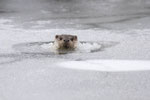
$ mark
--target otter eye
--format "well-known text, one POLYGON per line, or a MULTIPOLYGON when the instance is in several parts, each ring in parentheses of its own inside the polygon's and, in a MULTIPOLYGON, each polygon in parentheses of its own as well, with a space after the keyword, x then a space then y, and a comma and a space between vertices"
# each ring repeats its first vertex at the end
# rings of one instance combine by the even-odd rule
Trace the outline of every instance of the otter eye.
POLYGON ((59 39, 62 40, 61 36, 59 39))
POLYGON ((55 36, 56 40, 59 36, 57 35, 55 36))
POLYGON ((62 40, 62 37, 60 37, 59 40, 62 40))
POLYGON ((75 39, 71 38, 71 42, 72 41, 75 39))

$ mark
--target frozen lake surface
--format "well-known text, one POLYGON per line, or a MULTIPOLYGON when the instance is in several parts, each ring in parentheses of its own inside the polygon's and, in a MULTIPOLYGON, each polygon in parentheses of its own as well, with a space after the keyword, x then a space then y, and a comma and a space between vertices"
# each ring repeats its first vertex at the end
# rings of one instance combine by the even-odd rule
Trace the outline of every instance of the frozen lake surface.
POLYGON ((116 100, 149 100, 150 96, 150 28, 150 0, 0 0, 0 78, 0 100, 55 100, 116 100), (61 55, 53 53, 50 50, 53 41, 56 34, 72 34, 78 36, 79 44, 77 52, 61 55))

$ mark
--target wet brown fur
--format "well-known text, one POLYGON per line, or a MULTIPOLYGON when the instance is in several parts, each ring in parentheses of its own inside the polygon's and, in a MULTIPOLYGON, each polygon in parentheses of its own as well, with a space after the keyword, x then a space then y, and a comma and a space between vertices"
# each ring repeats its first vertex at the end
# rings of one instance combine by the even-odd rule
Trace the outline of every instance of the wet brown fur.
POLYGON ((63 52, 61 53, 71 51, 76 49, 77 45, 77 40, 78 42, 77 37, 76 35, 69 35, 63 34, 61 35, 56 35, 55 38, 54 45, 56 49, 58 52, 63 52))

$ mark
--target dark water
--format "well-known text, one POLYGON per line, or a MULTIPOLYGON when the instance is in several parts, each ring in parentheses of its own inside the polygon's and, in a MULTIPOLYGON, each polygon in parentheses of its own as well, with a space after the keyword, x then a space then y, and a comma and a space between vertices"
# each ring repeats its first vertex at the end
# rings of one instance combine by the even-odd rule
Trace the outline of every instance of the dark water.
POLYGON ((49 21, 44 24, 41 28, 64 28, 95 29, 121 29, 142 28, 149 28, 150 26, 147 22, 148 21, 149 23, 150 11, 150 1, 148 0, 0 0, 0 16, 3 17, 9 17, 14 19, 16 23, 19 23, 19 25, 25 28, 31 28, 31 26, 35 26, 39 23, 35 23, 38 21, 49 21))

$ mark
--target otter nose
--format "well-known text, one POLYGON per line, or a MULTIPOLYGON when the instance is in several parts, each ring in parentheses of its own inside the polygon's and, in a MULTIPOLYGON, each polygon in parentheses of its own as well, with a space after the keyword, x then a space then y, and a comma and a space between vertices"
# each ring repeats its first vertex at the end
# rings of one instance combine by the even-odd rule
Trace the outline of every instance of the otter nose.
POLYGON ((64 40, 64 42, 69 42, 69 40, 64 40))

